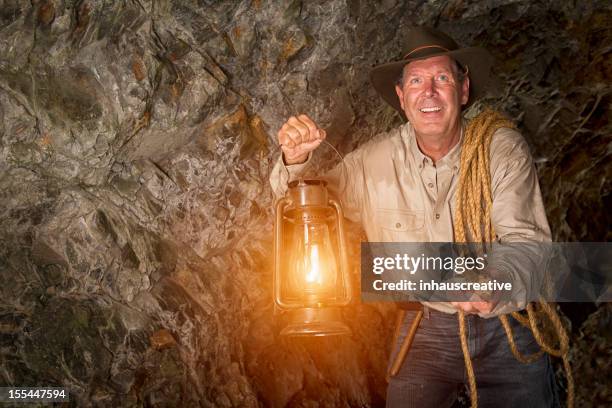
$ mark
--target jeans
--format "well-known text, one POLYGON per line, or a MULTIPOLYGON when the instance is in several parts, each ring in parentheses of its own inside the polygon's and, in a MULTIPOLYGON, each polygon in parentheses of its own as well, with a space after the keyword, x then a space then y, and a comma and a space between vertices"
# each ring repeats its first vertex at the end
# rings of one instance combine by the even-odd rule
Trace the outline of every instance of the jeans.
MULTIPOLYGON (((474 315, 466 315, 466 330, 470 355, 472 360, 477 384, 479 408, 494 407, 546 408, 559 406, 554 375, 548 355, 544 355, 533 363, 525 364, 517 360, 511 352, 504 329, 497 318, 484 319, 474 315)), ((424 316, 415 335, 411 348, 398 374, 390 380, 387 392, 387 407, 425 408, 430 407, 440 408, 452 406, 461 387, 468 382, 460 340, 457 316, 430 310, 429 317, 424 316)), ((525 355, 537 352, 539 347, 530 331, 509 317, 518 350, 525 355)), ((390 360, 393 361, 416 313, 408 310, 390 360)))

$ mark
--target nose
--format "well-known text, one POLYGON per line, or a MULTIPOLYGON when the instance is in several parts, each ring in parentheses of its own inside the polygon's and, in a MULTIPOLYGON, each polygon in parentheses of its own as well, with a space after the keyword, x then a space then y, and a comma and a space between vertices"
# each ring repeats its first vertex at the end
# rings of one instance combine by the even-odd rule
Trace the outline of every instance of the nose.
POLYGON ((434 78, 430 78, 426 80, 425 81, 424 85, 424 89, 426 96, 431 96, 435 94, 437 92, 436 89, 434 78))

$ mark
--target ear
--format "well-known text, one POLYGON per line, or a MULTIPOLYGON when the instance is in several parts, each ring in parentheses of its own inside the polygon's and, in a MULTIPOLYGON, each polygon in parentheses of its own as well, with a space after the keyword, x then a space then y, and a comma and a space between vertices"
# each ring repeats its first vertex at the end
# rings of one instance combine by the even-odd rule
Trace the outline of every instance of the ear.
POLYGON ((462 84, 462 89, 461 104, 462 106, 466 104, 469 100, 470 84, 469 78, 470 77, 466 76, 462 84))
POLYGON ((400 105, 402 109, 403 112, 404 110, 404 105, 403 94, 403 90, 397 85, 396 84, 395 89, 396 93, 399 99, 400 105))

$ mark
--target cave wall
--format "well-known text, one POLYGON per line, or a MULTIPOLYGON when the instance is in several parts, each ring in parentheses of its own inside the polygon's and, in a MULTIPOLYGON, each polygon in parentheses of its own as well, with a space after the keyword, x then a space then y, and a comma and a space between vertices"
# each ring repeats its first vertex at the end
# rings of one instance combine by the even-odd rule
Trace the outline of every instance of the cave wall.
MULTIPOLYGON (((550 223, 556 240, 607 241, 610 237, 610 109, 612 65, 610 55, 612 17, 608 1, 561 2, 381 0, 280 1, 0 0, 0 276, 2 280, 0 311, 0 382, 7 385, 50 385, 70 387, 75 405, 226 406, 379 406, 384 404, 384 374, 394 316, 393 306, 355 303, 344 315, 354 334, 351 338, 281 340, 271 299, 272 197, 266 178, 278 153, 275 132, 289 115, 305 111, 328 129, 328 140, 345 154, 374 135, 401 123, 399 116, 377 96, 368 81, 369 67, 402 56, 404 36, 411 25, 434 25, 451 34, 460 44, 485 46, 497 57, 498 93, 472 108, 475 113, 486 103, 506 112, 521 127, 536 159, 550 223)), ((579 399, 586 406, 608 401, 610 393, 603 372, 608 360, 590 364, 577 355, 579 399)), ((601 323, 610 321, 610 308, 603 305, 587 322, 572 329, 581 351, 601 355, 609 350, 610 333, 602 338, 601 323)), ((334 152, 322 148, 319 157, 322 168, 335 162, 334 152)), ((358 227, 351 227, 355 252, 359 239, 358 227)))

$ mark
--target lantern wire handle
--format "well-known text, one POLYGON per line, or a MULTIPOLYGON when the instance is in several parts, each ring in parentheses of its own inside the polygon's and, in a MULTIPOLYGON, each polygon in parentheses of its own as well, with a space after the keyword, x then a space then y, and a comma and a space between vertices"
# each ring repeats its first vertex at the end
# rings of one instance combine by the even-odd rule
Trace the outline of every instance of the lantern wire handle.
POLYGON ((344 162, 344 158, 340 152, 330 143, 326 140, 324 138, 323 142, 325 143, 334 150, 336 154, 340 157, 340 161, 343 162, 344 162))
MULTIPOLYGON (((347 172, 346 164, 342 155, 333 145, 326 140, 324 138, 323 142, 325 142, 328 146, 332 148, 336 154, 340 157, 340 165, 342 166, 342 170, 345 174, 343 175, 348 175, 348 170, 347 172)), ((349 181, 345 180, 342 184, 342 189, 343 190, 339 191, 338 196, 341 197, 345 190, 348 183, 348 182, 349 181)))

